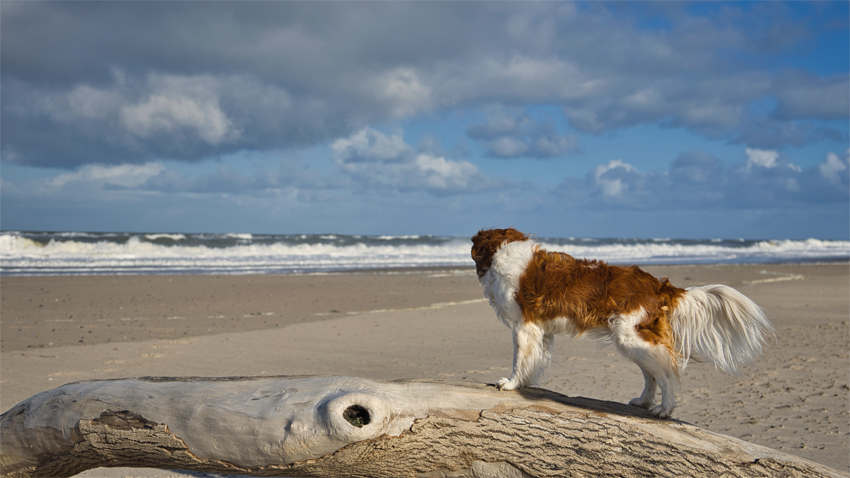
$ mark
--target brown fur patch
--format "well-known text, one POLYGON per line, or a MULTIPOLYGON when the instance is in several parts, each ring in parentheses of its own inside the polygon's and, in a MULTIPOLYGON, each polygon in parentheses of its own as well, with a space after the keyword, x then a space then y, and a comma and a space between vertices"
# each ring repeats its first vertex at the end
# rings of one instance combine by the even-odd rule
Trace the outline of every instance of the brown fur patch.
POLYGON ((471 239, 473 243, 471 251, 471 255, 476 264, 477 273, 479 278, 484 276, 491 266, 493 257, 500 247, 506 243, 517 241, 524 241, 529 239, 529 235, 512 228, 506 229, 482 229, 471 239))
POLYGON ((613 315, 625 315, 643 308, 647 315, 636 328, 640 336, 651 345, 662 344, 673 352, 672 330, 667 315, 685 291, 670 285, 666 278, 660 280, 636 267, 624 267, 610 266, 604 262, 592 260, 577 260, 565 253, 549 252, 538 248, 521 277, 516 299, 522 310, 524 321, 539 322, 562 318, 568 318, 579 334, 596 327, 608 328, 608 319, 613 315))

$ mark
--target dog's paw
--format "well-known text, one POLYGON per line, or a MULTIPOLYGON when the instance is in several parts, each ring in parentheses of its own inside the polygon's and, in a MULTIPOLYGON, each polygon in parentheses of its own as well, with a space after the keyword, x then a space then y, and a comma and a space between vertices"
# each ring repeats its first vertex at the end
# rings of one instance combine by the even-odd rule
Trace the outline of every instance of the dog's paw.
POLYGON ((514 390, 518 388, 517 383, 512 381, 507 378, 502 378, 497 381, 496 385, 499 390, 506 391, 514 390))
POLYGON ((652 408, 653 404, 653 400, 646 400, 641 397, 633 399, 629 401, 629 405, 646 409, 652 408))
POLYGON ((649 410, 651 414, 659 418, 665 419, 670 417, 672 413, 673 409, 671 408, 666 408, 662 405, 659 405, 649 410))

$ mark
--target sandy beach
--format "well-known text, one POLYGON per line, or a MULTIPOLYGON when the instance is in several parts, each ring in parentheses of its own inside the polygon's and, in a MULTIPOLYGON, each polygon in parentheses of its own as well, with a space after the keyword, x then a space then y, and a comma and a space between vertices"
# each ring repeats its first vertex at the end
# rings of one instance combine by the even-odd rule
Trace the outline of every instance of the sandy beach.
MULTIPOLYGON (((511 371, 511 340, 509 330, 498 322, 483 297, 472 268, 311 275, 221 276, 125 276, 5 277, 0 280, 0 321, 0 407, 4 411, 35 393, 78 380, 142 376, 222 376, 324 374, 357 376, 378 379, 425 378, 492 383, 511 371)), ((846 472, 850 471, 850 264, 789 264, 648 266, 643 269, 682 287, 722 282, 738 289, 763 306, 778 332, 763 356, 736 375, 721 373, 709 364, 690 364, 682 375, 682 388, 674 417, 710 430, 793 454, 846 472)), ((598 349, 592 343, 556 337, 554 361, 540 386, 568 395, 626 402, 641 392, 643 380, 638 368, 609 349, 598 349)), ((156 477, 199 476, 160 470, 98 469, 78 475, 91 477, 148 476, 156 477)))

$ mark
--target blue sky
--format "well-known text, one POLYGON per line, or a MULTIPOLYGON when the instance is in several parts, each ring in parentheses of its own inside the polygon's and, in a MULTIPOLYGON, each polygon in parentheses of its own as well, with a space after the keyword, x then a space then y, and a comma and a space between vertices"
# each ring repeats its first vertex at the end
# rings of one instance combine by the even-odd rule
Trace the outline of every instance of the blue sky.
POLYGON ((850 234, 850 139, 850 34, 848 2, 81 2, 3 2, 0 6, 0 159, 0 227, 5 230, 46 230, 470 235, 482 227, 512 226, 544 236, 714 238, 848 238, 850 234))

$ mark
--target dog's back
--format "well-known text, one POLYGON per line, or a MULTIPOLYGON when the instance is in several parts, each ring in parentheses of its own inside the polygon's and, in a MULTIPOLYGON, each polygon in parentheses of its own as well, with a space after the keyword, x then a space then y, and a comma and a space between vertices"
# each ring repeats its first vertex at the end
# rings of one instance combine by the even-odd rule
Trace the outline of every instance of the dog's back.
MULTIPOLYGON (((664 335, 660 329, 669 329, 667 314, 685 290, 674 287, 665 279, 660 280, 636 267, 611 266, 604 262, 595 260, 577 260, 567 254, 538 249, 520 279, 516 299, 523 313, 523 320, 531 322, 545 322, 562 318, 568 318, 579 335, 593 328, 609 328, 609 318, 618 315, 627 315, 642 309, 646 318, 638 327, 647 340, 656 343, 659 336, 664 335)), ((672 350, 674 345, 670 341, 666 346, 672 350)))

